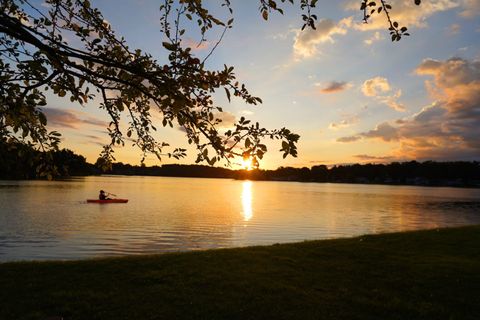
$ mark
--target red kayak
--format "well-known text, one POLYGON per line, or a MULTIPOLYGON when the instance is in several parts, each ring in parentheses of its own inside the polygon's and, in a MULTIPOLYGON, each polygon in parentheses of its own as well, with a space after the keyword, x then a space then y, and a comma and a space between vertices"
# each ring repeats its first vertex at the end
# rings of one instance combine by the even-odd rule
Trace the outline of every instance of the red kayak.
POLYGON ((110 199, 106 200, 92 199, 87 199, 87 203, 97 203, 101 204, 116 203, 127 203, 128 201, 128 199, 110 199))

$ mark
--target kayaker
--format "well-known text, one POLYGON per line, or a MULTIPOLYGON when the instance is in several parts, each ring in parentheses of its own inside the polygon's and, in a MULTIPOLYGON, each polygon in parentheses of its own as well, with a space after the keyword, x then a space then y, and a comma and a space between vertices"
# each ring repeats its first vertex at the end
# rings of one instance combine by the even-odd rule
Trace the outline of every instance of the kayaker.
POLYGON ((110 200, 112 199, 108 198, 105 192, 106 191, 100 190, 99 196, 99 200, 110 200))

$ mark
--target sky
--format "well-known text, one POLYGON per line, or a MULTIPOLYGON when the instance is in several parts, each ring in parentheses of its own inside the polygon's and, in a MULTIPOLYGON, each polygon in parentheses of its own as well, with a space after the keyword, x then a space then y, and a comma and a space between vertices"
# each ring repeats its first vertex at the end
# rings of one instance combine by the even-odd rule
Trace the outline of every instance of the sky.
MULTIPOLYGON (((269 151, 260 165, 262 169, 274 169, 280 166, 309 167, 321 164, 374 163, 415 160, 480 160, 480 22, 480 0, 425 0, 419 8, 411 0, 391 1, 393 19, 408 27, 411 35, 394 44, 390 41, 385 18, 381 16, 364 25, 359 0, 319 1, 315 10, 318 17, 317 30, 302 30, 301 11, 297 6, 283 4, 284 15, 272 14, 267 22, 263 20, 258 10, 258 0, 232 0, 235 22, 207 63, 208 68, 222 68, 223 64, 232 65, 239 81, 246 84, 251 93, 262 98, 263 104, 253 107, 233 98, 230 104, 223 93, 215 94, 216 104, 224 108, 226 125, 244 116, 268 128, 286 127, 301 136, 298 146, 299 157, 283 159, 278 142, 268 143, 269 151)), ((89 161, 94 162, 108 139, 105 129, 109 121, 104 111, 98 109, 98 101, 93 101, 82 107, 57 97, 50 97, 46 111, 50 127, 63 133, 62 145, 86 156, 89 161)), ((163 38, 160 32, 158 0, 96 0, 91 3, 100 9, 117 34, 124 36, 131 47, 141 48, 160 61, 165 61, 166 51, 161 45, 163 38)), ((177 147, 188 147, 184 133, 177 128, 158 130, 159 139, 177 147)), ((139 165, 142 152, 128 145, 116 151, 117 161, 139 165)), ((205 57, 219 37, 218 30, 207 35, 207 42, 194 51, 200 57, 205 57)), ((174 163, 193 163, 196 157, 194 150, 189 150, 187 158, 177 161, 166 159, 161 163, 154 157, 147 158, 147 165, 174 163)), ((203 1, 219 18, 227 16, 216 0, 203 1)), ((188 26, 186 43, 198 40, 193 26, 188 26)))

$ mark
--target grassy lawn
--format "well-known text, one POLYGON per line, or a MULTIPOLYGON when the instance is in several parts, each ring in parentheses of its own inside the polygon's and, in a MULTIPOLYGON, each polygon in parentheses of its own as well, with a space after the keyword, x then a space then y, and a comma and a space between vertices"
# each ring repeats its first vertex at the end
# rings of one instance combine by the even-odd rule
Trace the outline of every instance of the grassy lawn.
POLYGON ((281 245, 146 256, 64 262, 29 262, 0 264, 0 319, 46 319, 59 315, 66 319, 336 319, 480 319, 480 226, 460 228, 366 236, 347 239, 307 242, 281 245))

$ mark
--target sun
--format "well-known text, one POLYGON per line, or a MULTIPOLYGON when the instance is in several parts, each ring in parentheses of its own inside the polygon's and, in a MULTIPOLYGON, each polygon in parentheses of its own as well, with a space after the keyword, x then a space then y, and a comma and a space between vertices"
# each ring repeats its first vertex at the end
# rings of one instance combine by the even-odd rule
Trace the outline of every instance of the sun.
POLYGON ((248 157, 249 158, 244 158, 242 159, 240 164, 243 169, 249 171, 251 171, 253 168, 252 158, 248 157))

